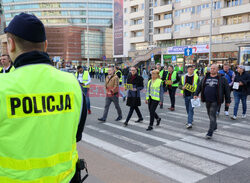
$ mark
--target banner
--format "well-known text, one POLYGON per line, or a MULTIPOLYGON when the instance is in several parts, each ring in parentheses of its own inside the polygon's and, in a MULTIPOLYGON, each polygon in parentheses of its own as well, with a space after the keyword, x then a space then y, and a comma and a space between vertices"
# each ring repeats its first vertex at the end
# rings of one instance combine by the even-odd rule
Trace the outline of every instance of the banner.
POLYGON ((192 48, 193 54, 200 53, 209 53, 209 45, 207 44, 203 45, 199 45, 183 46, 178 46, 170 47, 167 49, 167 53, 170 54, 184 54, 185 47, 186 48, 192 48))
POLYGON ((114 56, 119 56, 123 55, 123 0, 114 0, 114 56))

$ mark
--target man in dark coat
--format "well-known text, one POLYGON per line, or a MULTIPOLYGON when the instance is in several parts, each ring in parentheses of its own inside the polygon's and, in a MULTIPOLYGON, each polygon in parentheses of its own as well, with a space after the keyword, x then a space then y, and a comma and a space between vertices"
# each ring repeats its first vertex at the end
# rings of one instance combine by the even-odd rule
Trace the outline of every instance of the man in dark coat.
POLYGON ((143 121, 143 118, 141 113, 139 109, 139 105, 140 107, 141 105, 140 91, 144 88, 143 79, 142 77, 137 74, 137 71, 135 67, 131 67, 131 73, 128 78, 127 81, 128 90, 127 101, 126 105, 129 106, 130 106, 130 110, 126 119, 124 126, 127 126, 130 119, 132 115, 134 110, 135 110, 137 114, 139 119, 135 122, 139 122, 143 121))

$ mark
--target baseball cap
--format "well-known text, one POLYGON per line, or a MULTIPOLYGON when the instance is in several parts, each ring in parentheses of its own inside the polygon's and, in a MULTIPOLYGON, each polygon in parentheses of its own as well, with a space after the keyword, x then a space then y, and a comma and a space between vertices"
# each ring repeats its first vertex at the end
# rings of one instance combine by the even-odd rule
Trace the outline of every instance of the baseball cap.
POLYGON ((10 33, 25 40, 32 42, 44 42, 46 39, 46 35, 44 26, 42 22, 34 15, 23 13, 20 14, 15 16, 9 24, 4 30, 5 33, 10 33))

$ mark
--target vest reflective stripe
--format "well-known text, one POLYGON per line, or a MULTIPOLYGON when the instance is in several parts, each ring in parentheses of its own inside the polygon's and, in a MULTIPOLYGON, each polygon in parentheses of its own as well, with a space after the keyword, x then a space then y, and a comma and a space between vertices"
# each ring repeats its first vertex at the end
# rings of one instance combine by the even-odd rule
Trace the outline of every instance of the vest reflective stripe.
POLYGON ((119 79, 119 81, 121 84, 123 80, 122 79, 122 73, 119 69, 115 74, 118 74, 116 73, 120 72, 120 76, 121 76, 119 79))
MULTIPOLYGON (((194 79, 193 86, 195 87, 195 91, 196 91, 198 83, 199 76, 198 78, 197 74, 194 74, 194 79)), ((185 82, 186 78, 184 78, 188 75, 187 74, 183 76, 182 77, 182 84, 184 87, 186 83, 185 82)), ((184 92, 182 89, 181 91, 182 95, 184 92)))
POLYGON ((1 76, 0 81, 3 85, 0 89, 0 120, 1 121, 0 136, 1 145, 0 152, 0 182, 13 183, 59 183, 68 183, 73 177, 75 170, 75 166, 78 157, 76 147, 76 134, 81 114, 82 100, 82 92, 78 82, 72 74, 60 71, 50 65, 42 64, 35 64, 18 68, 14 72, 1 76), (69 100, 63 98, 63 93, 67 97, 66 93, 71 93, 69 100), (71 110, 65 112, 67 105, 71 110), (22 110, 23 116, 17 114, 22 110), (22 81, 17 83, 17 78, 22 81), (18 90, 14 90, 17 86, 18 90), (7 111, 11 111, 10 115, 7 111), (53 81, 51 78, 53 75, 53 81))
MULTIPOLYGON (((171 78, 172 83, 173 82, 176 81, 177 73, 176 71, 173 71, 171 78)), ((172 84, 171 86, 176 87, 178 87, 178 83, 174 83, 176 84, 172 84)), ((169 73, 168 72, 166 79, 167 81, 168 79, 169 73)))
MULTIPOLYGON (((89 71, 88 73, 88 71, 84 71, 83 78, 83 82, 84 84, 88 82, 89 71)), ((84 88, 90 88, 90 85, 85 85, 87 86, 83 85, 81 86, 84 88)), ((78 73, 75 74, 75 75, 78 80, 78 73)))
POLYGON ((149 81, 147 85, 146 100, 149 100, 149 96, 151 96, 152 99, 158 101, 160 101, 160 89, 162 81, 161 79, 156 79, 154 83, 152 85, 151 82, 153 81, 151 80, 149 81), (149 91, 149 86, 150 88, 150 94, 149 91), (151 83, 151 86, 150 85, 151 83))

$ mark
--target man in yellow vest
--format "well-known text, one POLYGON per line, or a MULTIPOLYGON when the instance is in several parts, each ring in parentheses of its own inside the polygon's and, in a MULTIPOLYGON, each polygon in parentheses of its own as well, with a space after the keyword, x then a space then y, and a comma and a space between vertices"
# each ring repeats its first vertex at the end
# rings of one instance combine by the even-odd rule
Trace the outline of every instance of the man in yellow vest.
POLYGON ((194 108, 193 108, 191 103, 191 99, 193 99, 194 93, 196 91, 198 83, 199 83, 199 78, 197 74, 195 72, 194 74, 194 69, 192 65, 189 65, 187 68, 188 73, 183 76, 182 77, 180 82, 179 83, 179 89, 183 91, 180 92, 184 94, 183 95, 185 101, 186 111, 188 115, 186 126, 187 130, 188 129, 192 128, 193 118, 194 112, 194 108))
POLYGON ((9 56, 10 55, 4 54, 1 56, 1 62, 3 66, 3 67, 0 72, 1 73, 6 73, 13 72, 15 69, 13 65, 9 56))
POLYGON ((7 33, 7 46, 10 57, 14 62, 15 70, 8 74, 2 75, 0 78, 1 85, 0 90, 0 140, 1 144, 0 153, 0 183, 17 183, 15 182, 30 183, 40 182, 47 183, 68 183, 75 180, 76 165, 78 157, 76 142, 80 141, 86 118, 85 98, 80 85, 72 74, 60 71, 53 67, 48 54, 46 53, 48 42, 47 44, 45 29, 43 24, 38 18, 33 15, 22 13, 15 16, 4 31, 7 33))
POLYGON ((77 73, 76 71, 75 75, 80 84, 83 88, 84 93, 86 98, 87 107, 88 111, 88 114, 91 114, 90 104, 89 91, 91 80, 91 78, 88 71, 87 70, 83 70, 83 67, 82 66, 78 66, 77 69, 77 73))
POLYGON ((122 81, 122 77, 123 79, 122 74, 122 73, 118 66, 114 67, 115 69, 115 73, 119 79, 119 93, 122 97, 123 99, 123 103, 126 99, 126 95, 121 91, 122 81))
POLYGON ((166 78, 166 87, 169 93, 171 103, 171 107, 167 109, 171 110, 169 111, 174 111, 175 109, 175 97, 176 91, 178 87, 178 82, 179 84, 180 79, 177 73, 177 71, 174 71, 174 68, 171 64, 168 68, 168 72, 166 78))

